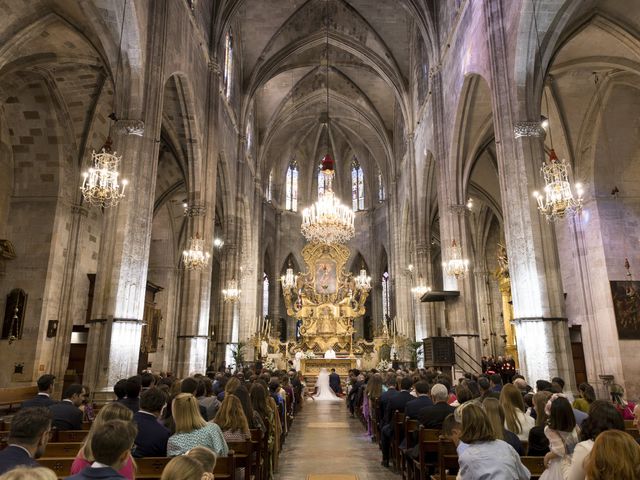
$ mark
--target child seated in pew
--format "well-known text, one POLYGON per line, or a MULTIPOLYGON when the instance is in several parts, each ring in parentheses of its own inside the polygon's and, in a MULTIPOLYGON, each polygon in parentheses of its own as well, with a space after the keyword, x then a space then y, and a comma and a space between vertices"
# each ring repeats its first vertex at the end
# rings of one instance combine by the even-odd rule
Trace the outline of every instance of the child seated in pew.
POLYGON ((58 480, 54 471, 44 467, 17 467, 1 475, 0 476, 0 480, 26 480, 24 479, 33 480, 58 480))
POLYGON ((205 447, 196 447, 189 451, 186 455, 195 459, 202 464, 206 473, 211 473, 211 478, 213 478, 213 474, 217 461, 217 455, 211 450, 205 447))
POLYGON ((213 474, 206 471, 203 465, 196 459, 187 455, 182 455, 174 458, 166 465, 161 476, 161 480, 213 480, 213 474))
POLYGON ((126 478, 117 472, 124 466, 130 457, 130 453, 136 437, 137 429, 133 423, 121 420, 112 420, 96 428, 91 439, 91 449, 94 460, 91 464, 75 475, 68 477, 68 480, 89 480, 93 479, 112 480, 126 480, 126 478))

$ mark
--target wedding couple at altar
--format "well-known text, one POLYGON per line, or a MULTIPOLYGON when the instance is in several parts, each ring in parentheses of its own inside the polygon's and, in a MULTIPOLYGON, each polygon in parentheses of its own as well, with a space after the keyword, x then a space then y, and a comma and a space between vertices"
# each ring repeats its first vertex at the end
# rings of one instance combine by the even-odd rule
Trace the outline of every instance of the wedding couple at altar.
POLYGON ((316 383, 316 393, 312 396, 313 400, 324 401, 339 401, 343 400, 336 394, 342 392, 340 379, 339 375, 335 372, 335 369, 331 369, 331 375, 326 368, 322 368, 318 376, 316 383))

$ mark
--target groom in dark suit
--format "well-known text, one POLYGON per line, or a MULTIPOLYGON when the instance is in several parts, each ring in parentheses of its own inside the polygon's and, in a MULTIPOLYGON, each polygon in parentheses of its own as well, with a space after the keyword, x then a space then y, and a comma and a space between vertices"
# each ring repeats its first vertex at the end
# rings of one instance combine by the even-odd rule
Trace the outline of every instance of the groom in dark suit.
POLYGON ((338 395, 342 394, 341 382, 340 377, 336 372, 334 368, 332 368, 329 377, 329 384, 331 389, 338 395))

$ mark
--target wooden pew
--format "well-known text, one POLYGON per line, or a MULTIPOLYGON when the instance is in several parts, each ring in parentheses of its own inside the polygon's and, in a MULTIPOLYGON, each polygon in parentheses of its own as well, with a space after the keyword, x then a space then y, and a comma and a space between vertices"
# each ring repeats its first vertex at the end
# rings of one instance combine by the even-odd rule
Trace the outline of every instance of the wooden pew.
POLYGON ((88 430, 69 430, 67 431, 57 431, 56 436, 56 442, 84 442, 85 439, 88 433, 88 430))
POLYGON ((58 458, 52 457, 50 458, 41 458, 37 460, 40 465, 47 468, 53 470, 59 479, 65 478, 69 476, 72 464, 74 460, 74 457, 58 458))
POLYGON ((37 396, 38 390, 36 386, 25 386, 21 387, 0 388, 0 408, 7 408, 10 412, 14 406, 19 406, 24 401, 37 396))
POLYGON ((537 480, 541 476, 545 469, 544 462, 544 457, 530 456, 522 456, 520 458, 524 466, 530 471, 532 480, 537 480))
POLYGON ((51 442, 47 444, 43 457, 48 458, 75 458, 75 457, 82 446, 82 442, 51 442))
POLYGON ((399 447, 401 434, 404 430, 405 413, 396 411, 393 415, 391 420, 393 425, 393 436, 391 444, 391 458, 393 462, 394 469, 399 472, 401 471, 400 458, 400 451, 399 447))
POLYGON ((268 446, 264 438, 260 429, 250 429, 251 437, 251 441, 253 445, 253 450, 255 453, 255 468, 254 472, 255 480, 262 480, 264 477, 264 460, 268 454, 268 446))
POLYGON ((407 452, 411 450, 416 443, 416 439, 420 425, 416 419, 405 418, 404 427, 404 436, 406 448, 400 450, 400 459, 401 471, 403 480, 411 480, 413 477, 412 473, 413 471, 413 460, 409 457, 407 452))
POLYGON ((214 474, 215 480, 235 480, 235 471, 236 467, 235 458, 235 453, 233 450, 229 450, 227 457, 218 457, 214 470, 214 474))
POLYGON ((249 440, 242 442, 227 442, 229 449, 234 451, 235 463, 236 468, 244 468, 244 480, 251 480, 255 468, 253 452, 253 443, 249 440))
POLYGON ((136 478, 153 479, 159 479, 166 465, 171 459, 173 457, 144 457, 144 458, 135 458, 136 468, 136 478))
POLYGON ((431 469, 435 470, 438 465, 437 455, 439 446, 439 430, 431 429, 426 429, 421 426, 418 432, 419 458, 413 460, 414 479, 425 480, 428 478, 430 468, 431 469))
POLYGON ((455 479, 454 470, 457 471, 459 467, 457 451, 455 444, 451 441, 446 439, 440 438, 438 445, 438 468, 439 474, 431 477, 441 480, 449 479, 452 475, 455 479))

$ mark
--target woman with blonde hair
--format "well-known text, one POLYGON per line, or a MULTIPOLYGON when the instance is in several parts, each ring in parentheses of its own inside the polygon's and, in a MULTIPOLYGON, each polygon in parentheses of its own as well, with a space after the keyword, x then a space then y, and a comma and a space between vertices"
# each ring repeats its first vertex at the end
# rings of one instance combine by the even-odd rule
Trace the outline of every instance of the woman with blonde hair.
POLYGON ((512 384, 505 384, 500 393, 500 405, 503 407, 505 415, 505 428, 510 431, 516 434, 521 441, 527 441, 531 429, 535 424, 535 420, 530 416, 525 413, 526 409, 521 392, 512 384))
POLYGON ((227 393, 219 409, 213 422, 219 426, 222 431, 224 438, 227 442, 241 442, 251 438, 248 422, 240 401, 234 394, 227 393))
POLYGON ((219 426, 213 423, 207 423, 200 414, 198 403, 196 399, 192 394, 186 393, 180 393, 174 399, 172 403, 172 413, 175 423, 175 433, 169 438, 167 446, 167 456, 175 456, 184 454, 192 448, 199 446, 203 446, 211 449, 218 455, 225 456, 228 452, 228 447, 219 426))
POLYGON ((513 447, 519 455, 523 455, 523 448, 522 443, 518 437, 512 432, 504 428, 505 418, 504 410, 497 399, 490 397, 486 397, 482 403, 482 405, 493 429, 496 439, 503 440, 513 447))
POLYGON ((625 432, 617 430, 607 430, 597 436, 590 454, 586 461, 585 467, 586 479, 591 480, 640 480, 640 447, 634 438, 625 432))
POLYGON ((1 475, 0 476, 0 480, 57 480, 57 475, 50 469, 43 467, 37 467, 33 468, 29 467, 17 467, 1 475))
MULTIPOLYGON (((114 402, 106 405, 100 409, 86 437, 84 442, 72 464, 70 471, 71 475, 78 473, 92 464, 95 460, 91 447, 91 441, 96 430, 111 420, 121 420, 127 422, 133 422, 133 411, 119 402, 114 402)), ((130 480, 135 480, 135 464, 131 455, 129 455, 127 461, 118 473, 130 480)))
POLYGON ((205 447, 195 447, 190 450, 186 455, 195 459, 204 467, 205 472, 210 472, 212 475, 217 462, 217 457, 215 453, 211 450, 205 447))
POLYGON ((161 476, 161 480, 213 480, 213 474, 206 471, 203 465, 197 459, 190 456, 183 455, 173 458, 165 467, 161 476))
POLYGON ((471 402, 458 407, 455 413, 455 417, 459 417, 461 425, 461 430, 457 446, 460 467, 459 474, 460 478, 467 480, 484 479, 500 479, 529 480, 530 472, 522 463, 518 454, 509 444, 496 438, 488 416, 480 406, 471 402))

